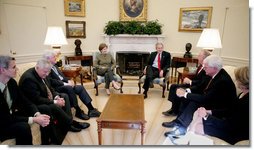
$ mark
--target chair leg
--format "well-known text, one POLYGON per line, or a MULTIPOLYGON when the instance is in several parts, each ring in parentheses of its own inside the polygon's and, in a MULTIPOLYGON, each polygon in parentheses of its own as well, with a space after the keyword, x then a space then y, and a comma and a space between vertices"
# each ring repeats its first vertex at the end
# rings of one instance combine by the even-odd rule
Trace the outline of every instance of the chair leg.
POLYGON ((98 85, 94 79, 94 87, 96 90, 95 96, 98 96, 98 85))
POLYGON ((141 91, 141 83, 138 83, 139 90, 138 92, 140 95, 141 91))
POLYGON ((162 94, 162 98, 165 98, 165 93, 166 85, 164 85, 163 88, 162 94))
POLYGON ((122 86, 123 88, 123 82, 121 82, 121 86, 120 93, 123 93, 122 86))

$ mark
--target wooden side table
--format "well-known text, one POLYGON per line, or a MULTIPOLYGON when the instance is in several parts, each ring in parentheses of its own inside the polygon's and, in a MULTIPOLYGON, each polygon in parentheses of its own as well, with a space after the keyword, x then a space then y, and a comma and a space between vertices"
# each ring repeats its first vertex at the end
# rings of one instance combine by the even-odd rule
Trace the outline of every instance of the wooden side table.
POLYGON ((196 76, 196 72, 194 72, 190 71, 188 67, 181 67, 177 69, 178 74, 178 78, 177 82, 179 85, 180 80, 182 84, 184 78, 187 77, 190 79, 194 78, 196 76))
POLYGON ((83 77, 81 73, 80 72, 82 68, 80 67, 71 67, 67 69, 61 68, 62 73, 67 77, 68 77, 72 79, 73 79, 73 80, 76 86, 76 79, 79 75, 80 77, 81 82, 80 80, 81 84, 82 86, 83 84, 83 77))
POLYGON ((90 74, 87 79, 92 80, 92 76, 91 75, 92 73, 91 68, 93 65, 93 56, 91 55, 86 55, 82 56, 65 56, 65 64, 70 64, 71 61, 75 61, 78 60, 83 61, 87 61, 88 63, 89 68, 90 66, 90 74))
POLYGON ((101 115, 100 116, 97 120, 98 130, 98 137, 99 145, 103 144, 102 143, 102 128, 121 129, 139 129, 141 133, 141 145, 143 145, 143 138, 145 131, 145 122, 146 124, 144 113, 144 99, 143 95, 139 94, 111 94, 107 103, 103 110, 101 115))

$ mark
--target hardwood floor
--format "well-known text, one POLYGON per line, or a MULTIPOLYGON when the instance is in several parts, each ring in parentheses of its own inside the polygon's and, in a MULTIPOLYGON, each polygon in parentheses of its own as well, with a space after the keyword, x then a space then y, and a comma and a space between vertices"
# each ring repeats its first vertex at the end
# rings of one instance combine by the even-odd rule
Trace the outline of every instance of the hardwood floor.
MULTIPOLYGON (((146 131, 144 138, 144 145, 162 145, 165 140, 164 134, 168 129, 161 126, 162 122, 166 121, 170 121, 174 119, 173 117, 167 117, 162 115, 162 111, 168 110, 171 106, 171 103, 167 99, 168 91, 165 92, 166 98, 161 97, 162 88, 155 84, 154 88, 150 89, 148 93, 148 97, 145 101, 145 119, 147 122, 145 127, 146 131)), ((140 130, 134 130, 106 129, 102 129, 102 141, 103 145, 140 145, 141 136, 140 134, 140 130)), ((87 121, 91 126, 87 129, 83 130, 78 133, 68 132, 66 137, 62 144, 65 145, 98 145, 98 140, 97 125, 96 118, 92 118, 87 121)), ((99 111, 102 111, 108 99, 104 88, 104 84, 99 86, 99 96, 95 96, 95 90, 93 87, 93 82, 83 84, 92 98, 94 107, 98 108, 99 111)), ((123 88, 123 94, 137 94, 138 90, 137 80, 125 80, 123 88)), ((87 113, 87 109, 85 105, 81 104, 81 108, 87 113)), ((116 93, 120 92, 111 88, 111 93, 116 93)), ((77 118, 74 119, 78 120, 77 118)))

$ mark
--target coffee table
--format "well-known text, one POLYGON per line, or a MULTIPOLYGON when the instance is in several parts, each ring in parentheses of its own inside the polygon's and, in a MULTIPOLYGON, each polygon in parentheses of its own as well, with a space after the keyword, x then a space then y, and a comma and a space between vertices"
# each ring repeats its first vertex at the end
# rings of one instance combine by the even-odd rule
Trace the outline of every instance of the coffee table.
POLYGON ((121 129, 139 129, 141 133, 141 145, 143 145, 143 138, 145 131, 145 124, 146 122, 144 116, 144 96, 140 94, 111 94, 111 95, 99 118, 97 119, 98 131, 98 141, 100 146, 102 143, 102 128, 121 129))

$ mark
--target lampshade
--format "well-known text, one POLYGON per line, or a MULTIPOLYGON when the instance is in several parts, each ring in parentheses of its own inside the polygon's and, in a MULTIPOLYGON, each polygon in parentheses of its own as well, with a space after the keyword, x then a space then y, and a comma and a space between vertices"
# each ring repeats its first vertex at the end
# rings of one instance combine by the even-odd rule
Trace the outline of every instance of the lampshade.
POLYGON ((44 43, 44 45, 50 45, 54 48, 59 48, 63 45, 67 45, 68 44, 65 36, 64 35, 63 31, 61 27, 53 26, 52 27, 48 27, 46 37, 44 43))
POLYGON ((218 29, 214 29, 210 28, 208 29, 203 29, 203 32, 202 32, 198 42, 197 45, 197 47, 200 47, 204 49, 208 49, 208 50, 212 51, 216 48, 222 48, 220 34, 219 36, 219 31, 218 29))

